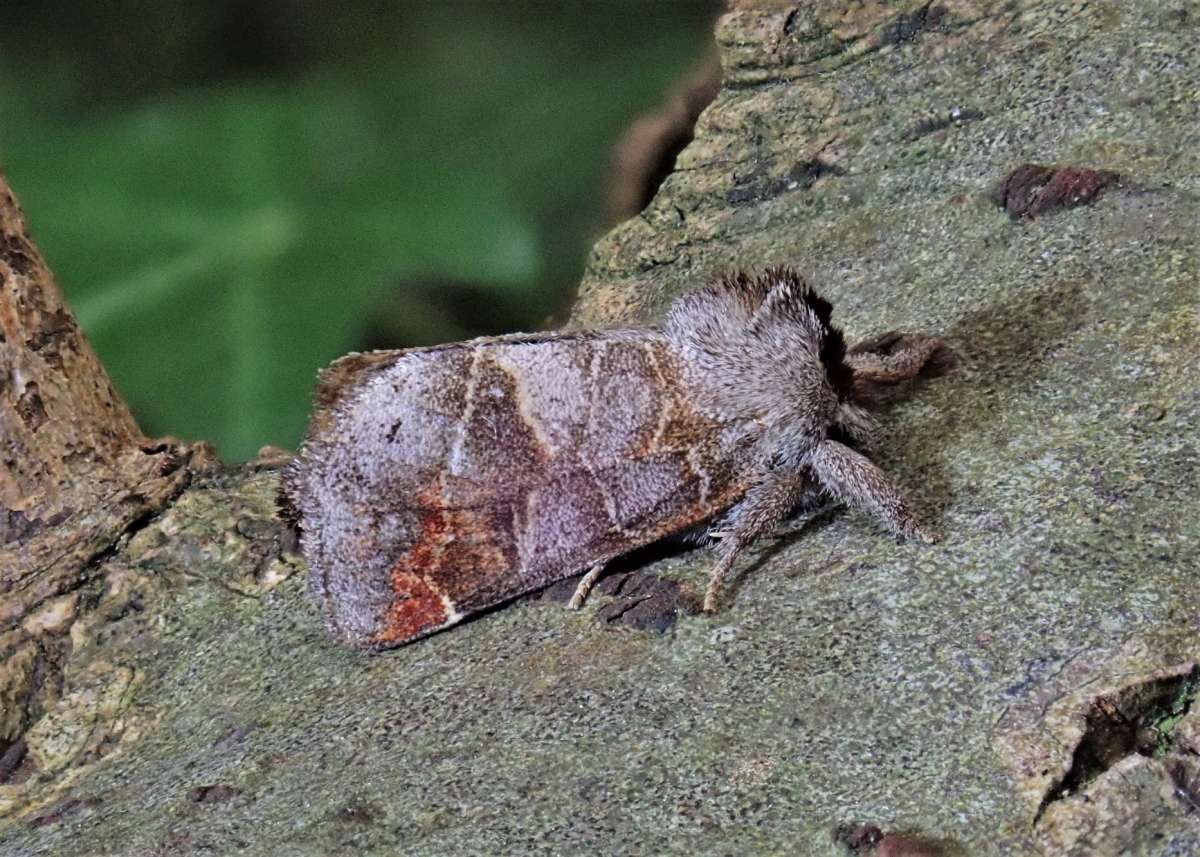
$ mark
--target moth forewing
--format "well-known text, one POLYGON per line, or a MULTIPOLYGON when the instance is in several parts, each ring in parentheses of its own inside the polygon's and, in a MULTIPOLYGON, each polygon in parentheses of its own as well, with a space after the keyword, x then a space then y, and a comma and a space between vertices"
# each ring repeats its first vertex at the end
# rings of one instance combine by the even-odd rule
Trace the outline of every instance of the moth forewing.
POLYGON ((479 610, 576 573, 707 518, 736 499, 741 486, 713 465, 721 457, 712 442, 730 433, 693 409, 674 380, 678 369, 662 336, 618 331, 604 334, 553 334, 475 341, 456 346, 394 353, 381 370, 377 361, 356 389, 345 391, 303 450, 292 487, 303 511, 302 544, 312 566, 313 585, 334 633, 360 645, 387 647, 433 632, 479 610))

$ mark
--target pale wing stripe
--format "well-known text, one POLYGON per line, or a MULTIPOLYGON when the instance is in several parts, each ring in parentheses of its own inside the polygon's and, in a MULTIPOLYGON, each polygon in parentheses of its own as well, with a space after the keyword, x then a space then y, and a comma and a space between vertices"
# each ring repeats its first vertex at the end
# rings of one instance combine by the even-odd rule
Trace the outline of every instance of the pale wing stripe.
POLYGON ((663 438, 669 424, 673 409, 674 397, 674 391, 670 388, 662 374, 659 362, 655 353, 656 349, 655 343, 645 342, 643 347, 653 372, 658 388, 662 393, 663 406, 659 414, 658 419, 650 445, 652 451, 660 451, 663 438))
POLYGON ((548 458, 553 458, 558 451, 554 446, 545 426, 533 409, 533 400, 529 392, 522 368, 506 360, 501 355, 495 359, 495 364, 510 377, 513 387, 516 407, 523 423, 531 430, 539 446, 546 451, 548 458))
POLYGON ((463 450, 467 439, 468 427, 473 416, 476 405, 476 396, 483 350, 477 347, 472 353, 464 399, 463 411, 455 438, 451 448, 448 463, 448 471, 455 476, 462 475, 462 464, 463 450))
MULTIPOLYGON (((591 437, 594 433, 594 424, 596 408, 596 398, 597 380, 600 376, 602 359, 607 355, 608 347, 604 341, 596 341, 592 346, 592 355, 588 371, 588 386, 589 392, 586 436, 591 437)), ((604 481, 598 477, 592 463, 586 459, 586 449, 579 459, 601 496, 611 528, 626 538, 631 535, 621 524, 618 518, 615 502, 604 481)))
POLYGON ((698 454, 694 447, 689 446, 686 451, 686 459, 690 468, 695 474, 699 480, 700 486, 700 504, 703 505, 707 503, 709 498, 711 481, 707 470, 699 459, 698 454))

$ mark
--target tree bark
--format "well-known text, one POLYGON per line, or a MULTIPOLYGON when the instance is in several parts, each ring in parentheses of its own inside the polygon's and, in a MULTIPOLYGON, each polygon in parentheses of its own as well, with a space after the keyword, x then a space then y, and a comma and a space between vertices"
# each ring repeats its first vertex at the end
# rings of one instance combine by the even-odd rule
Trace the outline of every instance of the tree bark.
POLYGON ((655 318, 680 291, 731 268, 797 265, 825 293, 853 340, 895 327, 947 337, 961 365, 886 415, 886 443, 875 454, 944 533, 939 547, 897 545, 854 514, 829 515, 800 527, 735 575, 720 616, 675 616, 703 587, 712 559, 705 551, 614 569, 582 616, 532 598, 381 657, 348 651, 329 642, 305 590, 291 532, 274 511, 280 456, 224 468, 203 448, 145 440, 113 390, 39 258, 10 192, 0 183, 0 426, 6 451, 1 473, 0 850, 10 854, 707 853, 878 853, 1063 855, 1193 853, 1200 802, 1200 616, 1196 425, 1200 424, 1199 280, 1196 13, 1188 7, 1012 2, 799 3, 737 1, 717 25, 724 84, 650 206, 596 244, 572 322, 581 325, 655 318), (1014 220, 991 196, 1025 162, 1038 163, 1037 216, 1014 220))
POLYGON ((193 449, 171 441, 151 442, 143 436, 78 325, 29 234, 24 216, 5 178, 0 175, 0 434, 4 453, 0 465, 0 593, 0 747, 12 757, 19 756, 25 730, 56 702, 63 660, 70 654, 64 633, 76 613, 80 587, 101 571, 101 559, 128 530, 163 508, 187 484, 193 449))

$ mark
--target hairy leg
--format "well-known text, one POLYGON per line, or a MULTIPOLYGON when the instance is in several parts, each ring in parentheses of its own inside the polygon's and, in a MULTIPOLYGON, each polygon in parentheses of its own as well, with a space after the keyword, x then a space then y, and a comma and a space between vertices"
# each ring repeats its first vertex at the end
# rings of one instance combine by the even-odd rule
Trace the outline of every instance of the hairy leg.
POLYGON ((780 524, 806 495, 807 491, 812 488, 812 479, 804 472, 769 471, 729 513, 723 521, 720 530, 711 534, 722 539, 717 547, 718 561, 711 575, 704 601, 704 610, 710 613, 715 612, 719 594, 725 579, 742 549, 780 524))
POLYGON ((836 441, 826 440, 819 445, 813 453, 810 462, 817 478, 828 491, 838 499, 872 514, 896 532, 906 536, 914 536, 930 543, 937 541, 937 535, 920 524, 911 511, 907 502, 896 485, 873 463, 863 455, 836 441))
POLYGON ((919 334, 907 335, 891 332, 854 345, 846 355, 846 362, 854 370, 856 382, 864 385, 879 384, 893 384, 916 377, 939 353, 946 352, 942 340, 919 334))
POLYGON ((587 596, 606 565, 606 560, 592 565, 579 583, 569 602, 569 609, 577 610, 581 608, 587 596))

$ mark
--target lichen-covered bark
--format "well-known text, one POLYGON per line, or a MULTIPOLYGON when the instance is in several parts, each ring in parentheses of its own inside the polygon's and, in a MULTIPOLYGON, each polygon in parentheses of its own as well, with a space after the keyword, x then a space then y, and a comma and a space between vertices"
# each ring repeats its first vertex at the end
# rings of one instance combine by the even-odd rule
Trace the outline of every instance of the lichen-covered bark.
POLYGON ((606 620, 701 590, 711 561, 705 552, 662 557, 646 572, 612 576, 592 609, 570 614, 546 599, 523 601, 382 657, 349 652, 327 640, 271 503, 277 477, 266 462, 236 472, 200 471, 176 501, 92 565, 76 595, 44 602, 29 628, 70 641, 58 699, 25 730, 26 749, 0 760, 9 815, 0 828, 4 853, 157 854, 843 854, 916 846, 938 854, 1151 855, 1200 853, 1196 662, 1200 662, 1200 499, 1197 495, 1200 349, 1200 148, 1196 145, 1200 10, 1193 4, 955 2, 934 3, 740 3, 718 23, 725 84, 651 206, 596 245, 574 323, 655 316, 679 290, 729 267, 798 266, 828 295, 853 339, 898 327, 947 337, 960 364, 887 413, 879 459, 944 532, 937 548, 896 543, 855 514, 826 515, 782 537, 736 574, 723 612, 615 630, 606 620), (1013 220, 993 194, 1023 163, 1113 172, 1121 178, 1073 206, 1013 220), (604 591, 633 602, 612 611, 604 591))
POLYGON ((121 707, 118 701, 63 683, 66 664, 80 644, 80 614, 90 612, 83 593, 106 572, 101 561, 125 532, 161 508, 187 484, 195 450, 173 442, 152 442, 143 437, 78 326, 31 239, 16 199, 4 179, 0 181, 0 574, 0 782, 19 780, 28 772, 28 730, 35 728, 65 748, 80 749, 48 717, 65 694, 77 693, 81 705, 111 709, 121 707))
MULTIPOLYGON (((64 555, 76 556, 104 542, 122 490, 178 470, 164 448, 150 449, 71 314, 29 236, 21 212, 7 183, 0 177, 0 437, 4 445, 0 468, 0 562, 6 592, 18 594, 6 599, 2 620, 11 623, 14 611, 29 606, 19 594, 63 564, 64 555)), ((117 517, 139 513, 138 503, 130 503, 117 517)))

